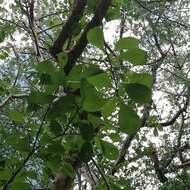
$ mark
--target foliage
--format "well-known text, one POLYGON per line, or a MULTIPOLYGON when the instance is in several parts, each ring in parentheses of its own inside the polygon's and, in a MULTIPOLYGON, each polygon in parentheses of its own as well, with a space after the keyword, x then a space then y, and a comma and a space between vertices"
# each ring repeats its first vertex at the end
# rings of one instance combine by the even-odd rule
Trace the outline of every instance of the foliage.
POLYGON ((103 0, 95 1, 85 0, 55 1, 39 0, 16 0, 11 2, 2 1, 0 7, 0 118, 0 184, 1 190, 32 189, 38 190, 85 189, 109 190, 132 189, 184 189, 189 187, 190 146, 189 141, 189 100, 190 96, 189 69, 189 11, 190 3, 184 0, 180 1, 103 0), (115 31, 115 36, 111 37, 111 30, 115 31))

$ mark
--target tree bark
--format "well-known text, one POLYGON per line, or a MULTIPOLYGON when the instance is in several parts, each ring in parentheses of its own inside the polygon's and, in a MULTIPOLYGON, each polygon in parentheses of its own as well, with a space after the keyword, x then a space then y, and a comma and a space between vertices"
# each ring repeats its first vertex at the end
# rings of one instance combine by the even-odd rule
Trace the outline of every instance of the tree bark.
MULTIPOLYGON (((90 22, 87 24, 82 33, 81 36, 75 46, 68 53, 68 62, 65 67, 64 70, 66 74, 67 75, 68 75, 73 67, 76 63, 77 59, 80 57, 88 43, 87 38, 87 34, 89 30, 93 28, 102 24, 102 20, 105 16, 108 9, 111 4, 112 0, 102 0, 97 4, 94 15, 90 22)), ((50 49, 50 53, 55 59, 57 54, 63 51, 62 49, 64 44, 69 36, 69 34, 73 25, 80 20, 82 14, 86 4, 86 0, 78 0, 76 5, 71 15, 66 22, 66 23, 63 27, 61 32, 57 39, 55 41, 53 45, 50 49)), ((73 185, 74 178, 72 178, 63 172, 62 174, 57 174, 50 190, 71 190, 73 185)), ((77 171, 81 166, 80 157, 72 159, 71 157, 69 164, 71 164, 75 171, 77 171)))

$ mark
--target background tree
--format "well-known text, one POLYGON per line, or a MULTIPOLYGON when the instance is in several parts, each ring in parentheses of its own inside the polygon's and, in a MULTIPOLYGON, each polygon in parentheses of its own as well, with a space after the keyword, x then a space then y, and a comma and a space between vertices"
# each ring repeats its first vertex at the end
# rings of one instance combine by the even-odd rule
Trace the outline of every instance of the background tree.
POLYGON ((189 2, 184 0, 160 0, 156 1, 126 0, 56 0, 52 1, 42 0, 16 0, 8 2, 1 0, 0 25, 0 114, 0 184, 1 190, 33 189, 40 190, 95 189, 99 190, 138 189, 190 189, 190 181, 189 170, 190 163, 189 146, 189 101, 190 95, 189 68, 189 29, 190 25, 189 2))

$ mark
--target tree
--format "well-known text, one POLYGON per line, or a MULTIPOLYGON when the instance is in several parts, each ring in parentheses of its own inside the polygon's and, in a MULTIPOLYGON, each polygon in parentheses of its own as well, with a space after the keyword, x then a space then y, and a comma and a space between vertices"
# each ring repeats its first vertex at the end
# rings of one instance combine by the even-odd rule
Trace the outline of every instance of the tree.
POLYGON ((189 68, 189 2, 184 0, 160 0, 156 1, 128 0, 56 0, 52 1, 42 0, 16 0, 8 2, 2 0, 0 18, 0 68, 0 111, 1 115, 0 126, 0 184, 1 190, 12 190, 23 189, 46 190, 95 189, 99 190, 140 189, 190 189, 190 175, 188 169, 190 165, 189 145, 189 101, 190 95, 189 68), (115 29, 115 36, 110 37, 109 29, 115 29))

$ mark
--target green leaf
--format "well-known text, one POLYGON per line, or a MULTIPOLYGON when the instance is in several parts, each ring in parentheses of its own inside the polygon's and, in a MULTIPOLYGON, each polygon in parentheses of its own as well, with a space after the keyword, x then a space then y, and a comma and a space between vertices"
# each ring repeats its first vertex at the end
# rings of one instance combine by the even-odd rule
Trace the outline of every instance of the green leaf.
POLYGON ((98 89, 100 89, 104 87, 108 88, 111 87, 111 81, 107 73, 99 73, 101 74, 91 76, 87 78, 87 81, 98 89))
POLYGON ((99 68, 99 66, 92 64, 89 65, 78 65, 74 66, 69 75, 67 78, 67 83, 68 83, 70 87, 75 88, 79 88, 80 86, 80 84, 81 80, 85 79, 91 76, 97 75, 105 72, 103 70, 99 68))
POLYGON ((147 149, 146 147, 142 153, 142 155, 150 156, 151 157, 152 156, 154 152, 154 148, 152 147, 147 147, 147 149))
POLYGON ((5 180, 6 180, 6 181, 10 179, 12 175, 11 171, 7 168, 7 169, 0 170, 0 180, 3 180, 1 181, 5 180))
POLYGON ((120 6, 116 5, 116 3, 114 3, 114 0, 112 4, 114 6, 110 6, 106 14, 105 18, 107 22, 111 21, 112 20, 116 20, 120 18, 120 6))
POLYGON ((59 155, 63 155, 65 150, 63 146, 62 146, 60 141, 54 141, 56 142, 51 142, 51 145, 50 143, 46 149, 46 152, 49 153, 59 155))
POLYGON ((56 84, 50 84, 45 87, 45 92, 43 93, 51 95, 54 94, 57 89, 58 89, 58 85, 56 84))
POLYGON ((105 118, 109 117, 111 114, 112 113, 115 111, 116 107, 116 105, 117 103, 115 98, 112 98, 108 100, 101 109, 102 116, 105 118))
POLYGON ((100 68, 98 65, 91 64, 89 65, 85 65, 83 68, 82 78, 87 78, 91 76, 93 76, 104 73, 105 72, 101 69, 100 68))
POLYGON ((153 77, 149 74, 147 73, 143 73, 127 72, 126 76, 127 80, 127 85, 126 83, 125 88, 127 92, 129 97, 136 102, 141 104, 145 103, 149 103, 151 99, 151 90, 153 81, 153 77))
POLYGON ((67 75, 67 79, 69 86, 76 89, 80 87, 81 73, 83 72, 83 68, 82 65, 75 65, 72 69, 68 76, 67 75))
POLYGON ((118 183, 110 180, 109 180, 110 186, 112 190, 121 190, 122 188, 117 184, 118 183))
POLYGON ((136 66, 139 65, 143 65, 147 63, 148 56, 146 51, 142 50, 143 49, 139 49, 135 48, 137 49, 131 49, 125 52, 122 52, 119 57, 119 59, 127 61, 131 63, 136 66))
POLYGON ((76 173, 74 169, 71 164, 70 164, 66 162, 65 161, 62 167, 63 170, 69 177, 74 178, 75 177, 75 173, 76 173))
POLYGON ((6 138, 6 143, 7 143, 14 146, 17 144, 19 139, 18 138, 18 134, 14 133, 13 133, 6 138))
POLYGON ((119 154, 119 152, 117 148, 112 144, 106 141, 99 139, 100 147, 101 147, 101 151, 104 156, 110 160, 113 160, 117 159, 117 158, 119 154))
POLYGON ((97 4, 97 0, 92 0, 94 1, 90 0, 87 0, 87 4, 88 8, 91 12, 95 10, 97 4))
POLYGON ((55 71, 55 68, 53 64, 50 60, 45 60, 45 61, 38 63, 36 67, 36 69, 41 75, 43 73, 50 74, 55 71))
POLYGON ((51 135, 50 137, 47 133, 43 133, 45 134, 41 135, 40 142, 41 145, 45 145, 49 143, 52 138, 51 139, 51 135))
POLYGON ((101 182, 100 184, 99 182, 96 188, 96 190, 103 190, 107 189, 107 187, 105 183, 101 182))
POLYGON ((85 111, 90 112, 95 112, 100 110, 103 105, 104 105, 105 101, 101 95, 97 90, 86 81, 87 82, 82 82, 81 85, 81 93, 83 101, 82 106, 85 111))
POLYGON ((63 130, 61 126, 57 121, 53 120, 53 122, 52 120, 49 126, 50 130, 54 135, 58 135, 62 133, 63 130))
POLYGON ((4 42, 4 41, 9 35, 15 31, 15 26, 14 26, 11 24, 6 22, 4 23, 0 23, 0 43, 4 42))
POLYGON ((131 186, 131 182, 129 180, 125 179, 119 179, 121 180, 117 181, 117 185, 118 183, 122 189, 130 190, 134 190, 131 186))
POLYGON ((24 120, 24 113, 16 111, 10 113, 10 118, 17 123, 22 123, 24 120))
POLYGON ((7 160, 0 160, 0 170, 4 169, 6 161, 7 160))
POLYGON ((66 84, 66 77, 64 71, 54 71, 56 72, 52 72, 51 77, 53 83, 58 85, 62 85, 65 86, 66 84))
POLYGON ((133 37, 126 37, 119 39, 115 45, 115 49, 118 50, 122 50, 126 49, 129 50, 138 48, 139 44, 139 40, 133 37))
POLYGON ((82 147, 85 142, 83 138, 79 135, 72 135, 74 136, 69 136, 64 138, 65 141, 64 146, 65 150, 70 153, 70 154, 75 153, 80 151, 82 147))
POLYGON ((1 61, 2 60, 8 57, 9 56, 8 52, 4 51, 1 51, 0 56, 1 61))
POLYGON ((5 31, 2 30, 0 33, 0 43, 2 43, 5 39, 6 35, 5 31))
POLYGON ((121 140, 120 135, 116 132, 111 133, 109 135, 110 139, 114 142, 119 142, 121 140))
POLYGON ((66 65, 68 61, 68 57, 66 53, 62 52, 58 54, 57 53, 58 63, 61 64, 62 69, 65 65, 66 65))
POLYGON ((45 161, 46 159, 46 166, 52 171, 54 171, 58 173, 59 172, 64 172, 60 170, 63 168, 60 168, 60 163, 62 163, 61 155, 52 154, 48 153, 50 154, 43 154, 42 150, 41 153, 42 151, 41 156, 45 161))
POLYGON ((25 179, 26 176, 33 179, 37 179, 37 175, 36 171, 30 170, 31 171, 22 170, 24 171, 20 172, 19 178, 22 177, 20 178, 24 177, 25 179))
POLYGON ((88 120, 95 128, 102 123, 101 118, 101 113, 100 115, 94 114, 97 112, 93 112, 93 113, 90 114, 90 112, 87 117, 88 120))
POLYGON ((140 126, 141 122, 140 118, 139 117, 136 112, 131 108, 133 107, 123 104, 125 103, 120 103, 119 120, 120 129, 124 132, 125 132, 131 135, 131 134, 135 134, 138 130, 140 126))
POLYGON ((53 103, 52 107, 48 113, 48 117, 52 119, 54 119, 59 117, 63 117, 66 115, 64 114, 72 111, 75 110, 75 101, 74 96, 71 95, 69 96, 62 97, 53 103))
POLYGON ((127 72, 127 83, 136 83, 144 85, 150 88, 152 88, 153 80, 153 79, 152 75, 151 75, 147 73, 139 73, 131 72, 127 72))
POLYGON ((31 104, 37 104, 42 105, 50 103, 54 98, 54 96, 44 93, 40 92, 32 92, 28 97, 28 103, 31 104))
POLYGON ((34 103, 30 103, 28 102, 27 110, 27 114, 29 112, 35 111, 39 109, 40 109, 40 105, 38 105, 34 103))
POLYGON ((80 160, 84 162, 89 162, 91 159, 93 155, 93 149, 91 143, 87 142, 85 143, 84 143, 79 154, 80 160))
POLYGON ((92 125, 86 122, 80 122, 79 125, 80 133, 84 140, 89 141, 91 141, 94 135, 94 129, 92 125))
POLYGON ((133 84, 127 84, 126 86, 126 90, 129 97, 136 102, 141 104, 145 103, 149 103, 151 100, 151 89, 144 85, 139 84, 135 83, 133 84))
POLYGON ((28 183, 27 183, 19 181, 19 182, 16 181, 12 183, 9 189, 10 190, 16 190, 20 189, 25 190, 32 190, 31 184, 30 186, 28 183))
POLYGON ((85 100, 84 98, 83 104, 82 106, 85 111, 90 112, 95 112, 101 110, 101 108, 104 104, 104 100, 103 99, 98 92, 94 89, 88 89, 85 94, 85 100))
POLYGON ((19 139, 15 145, 16 149, 23 152, 27 152, 31 151, 29 137, 28 136, 26 137, 19 138, 19 139))
POLYGON ((52 84, 51 76, 49 74, 43 73, 42 73, 40 77, 40 83, 41 85, 45 85, 52 84))
POLYGON ((97 47, 102 50, 103 48, 104 50, 104 38, 103 31, 101 27, 94 27, 93 29, 89 30, 88 34, 87 35, 88 42, 96 46, 97 47))

